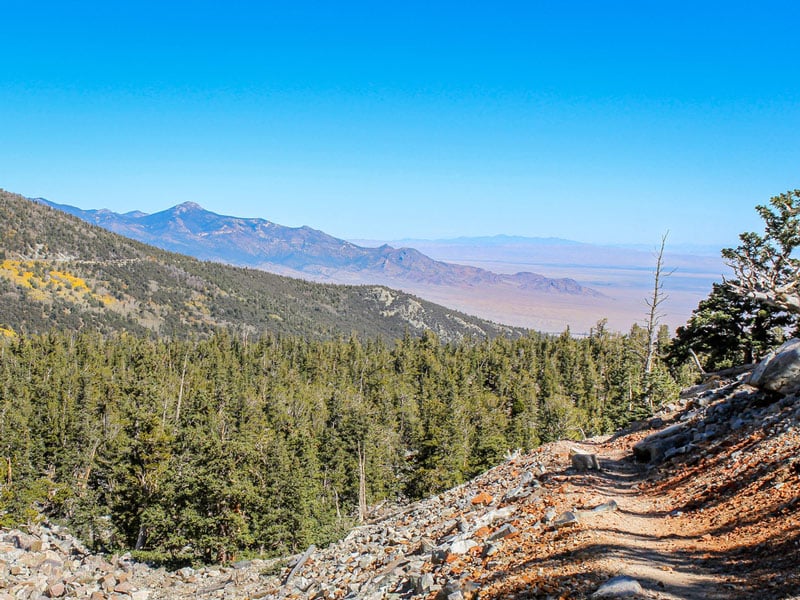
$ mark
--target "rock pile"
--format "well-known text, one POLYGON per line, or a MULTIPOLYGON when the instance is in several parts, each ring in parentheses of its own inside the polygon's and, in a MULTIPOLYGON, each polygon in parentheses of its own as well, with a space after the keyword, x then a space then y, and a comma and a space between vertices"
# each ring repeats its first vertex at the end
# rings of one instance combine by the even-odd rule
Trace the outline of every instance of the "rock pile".
MULTIPOLYGON (((651 428, 662 427, 665 423, 663 416, 671 411, 681 409, 675 423, 648 436, 633 446, 633 454, 639 461, 657 464, 674 457, 714 447, 726 440, 733 432, 754 426, 770 428, 779 423, 790 426, 787 416, 797 421, 800 417, 800 403, 795 395, 788 395, 778 398, 772 392, 776 380, 768 377, 756 370, 759 375, 758 383, 765 388, 761 391, 751 384, 753 378, 750 373, 744 373, 723 385, 716 381, 687 390, 680 402, 649 422, 651 428)), ((784 380, 783 375, 776 375, 777 379, 784 380)))
POLYGON ((0 532, 0 599, 83 598, 98 600, 109 598, 128 598, 132 600, 147 600, 150 596, 150 591, 141 589, 131 581, 138 572, 147 571, 146 567, 116 557, 109 560, 103 557, 90 554, 82 544, 59 527, 32 527, 30 533, 14 530, 0 532))

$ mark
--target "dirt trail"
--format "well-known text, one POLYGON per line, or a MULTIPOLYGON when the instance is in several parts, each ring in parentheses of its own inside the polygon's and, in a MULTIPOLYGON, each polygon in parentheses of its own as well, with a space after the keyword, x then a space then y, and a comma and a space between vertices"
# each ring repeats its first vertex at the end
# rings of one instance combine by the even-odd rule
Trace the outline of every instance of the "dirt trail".
POLYGON ((667 499, 649 494, 642 489, 647 469, 631 460, 630 453, 615 449, 605 453, 605 447, 591 449, 606 457, 603 461, 604 471, 597 475, 575 477, 572 482, 576 487, 576 493, 590 495, 592 505, 613 500, 618 504, 618 510, 591 517, 588 524, 595 552, 593 569, 605 571, 611 575, 625 575, 638 581, 644 589, 648 598, 692 600, 729 598, 731 592, 724 587, 725 576, 710 571, 705 565, 696 545, 700 538, 692 532, 682 531, 678 520, 673 517, 667 499))

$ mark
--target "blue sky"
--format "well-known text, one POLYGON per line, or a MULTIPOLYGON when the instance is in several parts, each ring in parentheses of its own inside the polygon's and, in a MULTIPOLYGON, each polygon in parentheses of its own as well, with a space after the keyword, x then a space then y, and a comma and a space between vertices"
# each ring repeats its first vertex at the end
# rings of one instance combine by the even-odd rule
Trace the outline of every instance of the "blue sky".
POLYGON ((0 188, 87 208, 157 211, 192 200, 215 212, 265 218, 289 226, 309 225, 344 238, 398 239, 504 234, 561 237, 589 242, 656 243, 667 228, 673 243, 735 244, 738 232, 761 228, 753 206, 800 184, 800 2, 622 2, 618 1, 333 3, 283 2, 114 2, 39 2, 4 0, 0 62, 0 188))

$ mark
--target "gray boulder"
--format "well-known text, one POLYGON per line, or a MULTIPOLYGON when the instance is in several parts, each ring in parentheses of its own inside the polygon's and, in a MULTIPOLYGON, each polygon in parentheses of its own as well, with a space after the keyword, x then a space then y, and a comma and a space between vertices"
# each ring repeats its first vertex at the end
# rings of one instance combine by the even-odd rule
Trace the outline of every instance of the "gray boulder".
POLYGON ((682 447, 691 441, 692 437, 692 433, 685 424, 677 424, 648 436, 633 446, 633 452, 636 459, 641 462, 657 463, 662 461, 670 450, 682 447))
POLYGON ((599 462, 596 455, 591 453, 586 453, 576 452, 571 454, 571 459, 572 467, 579 472, 584 472, 591 469, 597 470, 601 470, 600 467, 599 462))
POLYGON ((555 529, 559 529, 563 527, 579 524, 580 518, 577 512, 573 511, 568 511, 563 513, 558 516, 552 521, 552 525, 555 529))
POLYGON ((768 356, 757 365, 750 378, 749 384, 764 390, 775 392, 784 395, 791 395, 800 392, 800 339, 795 338, 788 341, 768 356))

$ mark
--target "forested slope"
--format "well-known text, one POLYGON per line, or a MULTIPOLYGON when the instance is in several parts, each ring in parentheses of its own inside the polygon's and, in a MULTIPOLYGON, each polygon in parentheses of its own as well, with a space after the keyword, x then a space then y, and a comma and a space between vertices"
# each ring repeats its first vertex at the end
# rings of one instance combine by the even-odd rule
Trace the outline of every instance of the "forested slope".
POLYGON ((355 332, 368 337, 381 336, 389 340, 401 337, 407 329, 414 335, 430 329, 446 340, 469 336, 519 335, 520 331, 471 317, 384 287, 320 285, 252 270, 201 261, 140 244, 14 194, 0 191, 0 328, 17 332, 42 332, 52 328, 76 329, 88 328, 108 332, 125 330, 139 334, 186 337, 209 334, 220 329, 229 329, 252 335, 268 332, 316 338, 330 338, 355 332))
POLYGON ((68 332, 0 339, 0 453, 6 472, 0 489, 0 524, 23 523, 43 513, 64 521, 95 549, 138 549, 162 560, 224 560, 243 553, 281 554, 335 539, 355 522, 364 505, 421 497, 451 487, 497 463, 510 449, 531 449, 541 442, 606 432, 647 411, 642 390, 645 379, 636 353, 643 343, 642 335, 615 336, 599 328, 587 339, 535 334, 519 339, 443 344, 432 334, 399 340, 392 348, 379 341, 315 341, 267 336, 254 341, 223 333, 204 341, 156 340, 125 334, 109 337, 68 332))

